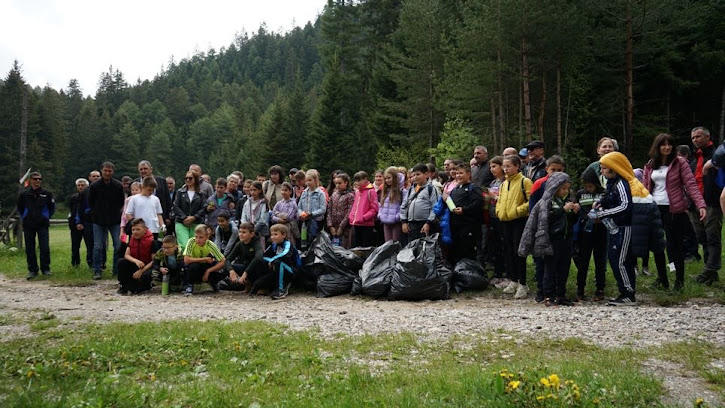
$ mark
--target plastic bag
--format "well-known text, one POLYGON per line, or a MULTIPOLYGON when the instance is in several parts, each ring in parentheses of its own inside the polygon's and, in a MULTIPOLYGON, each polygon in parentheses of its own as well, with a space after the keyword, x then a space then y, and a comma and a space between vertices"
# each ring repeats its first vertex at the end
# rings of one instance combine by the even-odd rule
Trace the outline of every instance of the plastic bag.
POLYGON ((386 296, 390 288, 390 284, 393 270, 397 262, 397 255, 401 249, 400 243, 396 241, 388 241, 374 250, 364 262, 360 273, 361 289, 362 294, 374 297, 379 297, 386 296))
POLYGON ((316 277, 317 297, 328 297, 351 293, 353 282, 363 264, 363 260, 353 252, 344 248, 332 245, 331 239, 325 231, 321 231, 315 239, 306 254, 305 259, 308 264, 307 271, 310 275, 316 277))
POLYGON ((453 287, 456 293, 460 293, 465 290, 484 290, 488 285, 488 280, 485 271, 479 262, 469 259, 461 259, 455 266, 453 276, 453 287))
POLYGON ((342 295, 351 293, 355 276, 334 272, 319 276, 317 283, 317 297, 328 297, 342 295))
POLYGON ((392 300, 406 299, 411 300, 434 299, 445 299, 449 298, 451 271, 444 263, 438 240, 438 233, 434 235, 418 239, 411 242, 397 255, 397 262, 392 273, 390 291, 388 297, 392 300))

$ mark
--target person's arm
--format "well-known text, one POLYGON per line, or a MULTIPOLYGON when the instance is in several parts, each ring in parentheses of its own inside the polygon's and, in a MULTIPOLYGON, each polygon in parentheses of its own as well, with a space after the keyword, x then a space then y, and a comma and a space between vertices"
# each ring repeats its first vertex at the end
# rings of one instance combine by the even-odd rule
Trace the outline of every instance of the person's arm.
POLYGON ((700 211, 706 209, 706 204, 698 188, 691 169, 687 162, 682 158, 679 163, 680 163, 679 175, 685 191, 687 195, 693 202, 700 212, 701 220, 705 220, 703 214, 707 211, 700 211))
POLYGON ((477 186, 474 186, 471 190, 469 194, 471 195, 472 199, 462 206, 461 205, 462 213, 468 215, 477 213, 481 213, 483 208, 483 197, 481 189, 477 186))
POLYGON ((178 219, 182 220, 186 218, 188 216, 181 206, 181 196, 182 194, 186 194, 185 192, 181 193, 177 192, 175 195, 173 206, 173 212, 175 215, 176 219, 178 219))
MULTIPOLYGON (((433 185, 430 189, 430 194, 428 200, 430 205, 430 209, 426 224, 427 225, 431 224, 435 219, 436 216, 433 209, 439 198, 438 190, 433 185)), ((428 190, 428 185, 422 187, 423 189, 428 190)))
POLYGON ((127 247, 124 255, 124 259, 128 260, 128 261, 133 263, 140 269, 144 267, 145 265, 142 261, 131 256, 130 247, 127 247))
POLYGON ((724 213, 725 211, 725 189, 723 189, 721 194, 720 197, 720 203, 721 211, 722 209, 724 213))
POLYGON ((374 220, 378 213, 379 209, 379 203, 376 195, 372 189, 367 191, 368 197, 369 208, 367 210, 363 215, 363 219, 367 221, 374 220), (371 200, 370 196, 371 192, 374 197, 371 200))
POLYGON ((598 218, 611 217, 627 210, 629 204, 627 198, 626 190, 624 185, 625 181, 621 178, 617 183, 616 187, 614 191, 617 195, 619 199, 619 204, 611 208, 607 209, 602 208, 598 213, 598 218))
MULTIPOLYGON (((528 215, 529 211, 529 199, 531 195, 531 190, 533 184, 529 178, 524 178, 524 187, 525 195, 524 200, 522 204, 516 207, 516 212, 520 217, 528 215)), ((510 188, 514 188, 513 186, 510 188)), ((515 186, 518 187, 520 186, 515 186)))
POLYGON ((312 217, 315 218, 325 214, 327 206, 326 201, 326 199, 324 193, 319 193, 321 194, 316 194, 314 195, 317 202, 317 208, 310 212, 312 217))
POLYGON ((342 202, 344 214, 344 216, 338 228, 342 230, 347 228, 350 225, 349 214, 352 208, 354 201, 354 194, 348 194, 342 198, 342 202))

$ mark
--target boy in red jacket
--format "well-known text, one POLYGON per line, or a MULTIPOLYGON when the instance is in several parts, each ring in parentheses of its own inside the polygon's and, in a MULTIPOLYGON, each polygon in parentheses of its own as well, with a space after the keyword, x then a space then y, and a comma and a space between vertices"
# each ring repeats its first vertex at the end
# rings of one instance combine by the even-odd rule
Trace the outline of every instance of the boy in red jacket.
POLYGON ((375 190, 373 185, 369 182, 367 173, 363 171, 358 171, 353 177, 357 187, 353 204, 348 217, 350 225, 353 225, 354 246, 366 247, 375 245, 376 234, 374 230, 375 220, 379 207, 375 190))

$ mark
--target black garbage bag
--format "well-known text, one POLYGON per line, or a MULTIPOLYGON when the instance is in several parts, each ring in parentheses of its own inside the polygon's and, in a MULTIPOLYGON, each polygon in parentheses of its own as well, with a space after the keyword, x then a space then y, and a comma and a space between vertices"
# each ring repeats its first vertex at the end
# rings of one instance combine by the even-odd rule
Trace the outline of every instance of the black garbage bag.
POLYGON ((399 300, 448 299, 450 289, 451 271, 444 262, 438 240, 438 233, 434 235, 418 239, 411 242, 397 254, 397 262, 392 274, 390 290, 388 298, 392 300, 399 300))
POLYGON ((325 265, 329 273, 336 272, 343 274, 349 274, 356 275, 361 268, 363 263, 362 259, 352 251, 339 246, 332 245, 329 235, 323 230, 314 240, 308 252, 314 254, 316 258, 315 263, 319 261, 325 265))
POLYGON ((376 248, 377 247, 353 247, 355 248, 350 248, 349 250, 357 255, 364 262, 371 254, 376 248))
POLYGON ((362 294, 362 282, 360 276, 357 276, 354 280, 350 294, 354 296, 358 296, 362 294))
POLYGON ((328 297, 342 295, 351 293, 354 281, 356 277, 352 275, 335 272, 331 273, 325 274, 319 277, 317 283, 317 297, 328 297))
POLYGON ((394 268, 397 262, 397 256, 401 249, 400 243, 396 241, 389 241, 373 250, 364 263, 360 272, 361 288, 362 294, 374 297, 382 297, 387 295, 390 288, 390 283, 394 268))
POLYGON ((453 287, 456 293, 460 293, 465 290, 484 290, 488 285, 488 280, 485 272, 480 263, 474 260, 463 258, 455 266, 453 274, 453 287))

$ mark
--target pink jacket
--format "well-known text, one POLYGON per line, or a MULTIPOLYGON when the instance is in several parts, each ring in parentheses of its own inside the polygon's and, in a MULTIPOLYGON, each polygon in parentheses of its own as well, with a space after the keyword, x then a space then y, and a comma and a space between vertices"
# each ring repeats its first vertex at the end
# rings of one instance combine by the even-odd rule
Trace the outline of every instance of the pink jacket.
POLYGON ((374 226, 379 206, 376 193, 373 185, 368 182, 368 185, 360 187, 355 191, 355 196, 352 208, 348 216, 350 224, 354 226, 374 226))
MULTIPOLYGON (((697 186, 694 176, 688 163, 684 158, 677 156, 671 163, 668 168, 666 179, 666 190, 669 201, 669 207, 670 213, 676 214, 686 212, 688 208, 689 204, 687 197, 694 202, 696 208, 705 208, 706 204, 697 186)), ((644 166, 643 184, 648 190, 652 191, 653 185, 651 178, 653 170, 653 164, 651 160, 644 166)))

